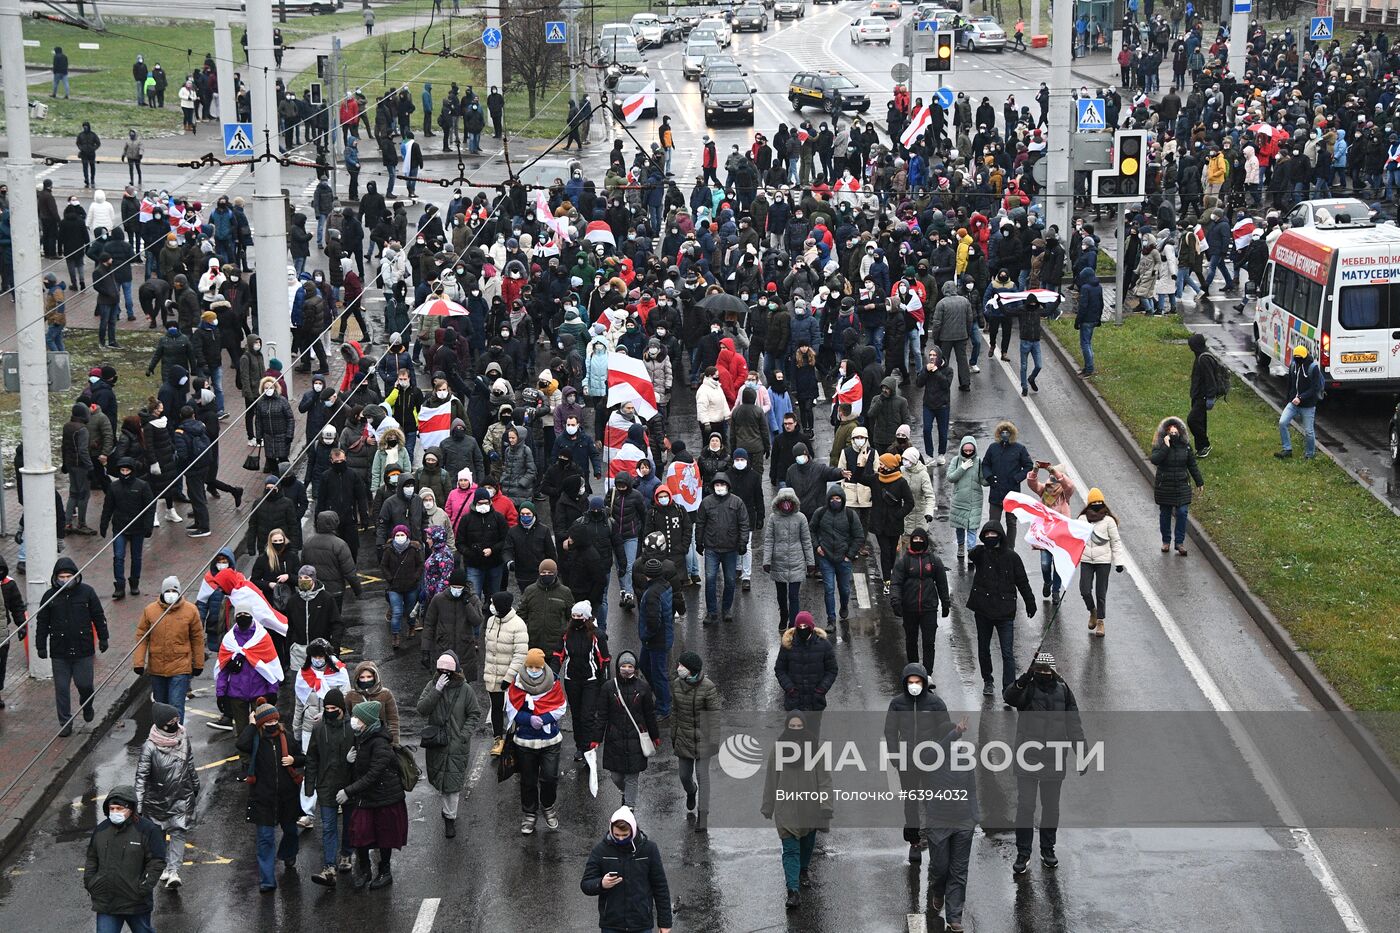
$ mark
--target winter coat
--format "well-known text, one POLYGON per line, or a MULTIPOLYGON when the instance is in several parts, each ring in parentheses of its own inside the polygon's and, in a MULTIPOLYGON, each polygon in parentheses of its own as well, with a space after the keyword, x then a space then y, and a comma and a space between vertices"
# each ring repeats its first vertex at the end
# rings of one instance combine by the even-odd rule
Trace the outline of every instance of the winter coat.
POLYGON ((619 846, 606 837, 596 843, 590 853, 580 885, 583 894, 599 898, 599 928, 606 930, 650 930, 655 926, 670 928, 672 924, 671 898, 659 847, 643 833, 637 832, 628 844, 619 846), (610 889, 602 888, 602 878, 611 872, 622 876, 622 883, 610 889))
POLYGON ((307 537, 301 550, 303 562, 316 568, 318 582, 332 598, 341 596, 347 587, 353 590, 357 598, 361 598, 362 590, 354 558, 347 543, 337 533, 340 523, 340 517, 336 511, 324 510, 317 513, 314 522, 315 531, 307 537))
POLYGON ((842 479, 842 471, 810 458, 806 464, 795 463, 787 469, 785 476, 787 485, 799 499, 800 510, 804 516, 810 517, 825 501, 823 492, 829 483, 842 479))
POLYGON ((909 487, 913 503, 912 510, 904 517, 903 532, 906 536, 919 527, 929 525, 936 508, 936 496, 935 487, 926 465, 922 461, 911 465, 906 460, 901 472, 909 487))
MULTIPOLYGON (((288 630, 286 641, 292 645, 309 646, 312 641, 324 638, 337 652, 344 639, 344 626, 335 600, 324 587, 319 585, 319 576, 317 585, 310 591, 311 598, 306 598, 305 592, 298 589, 288 599, 284 614, 287 618, 288 630)), ((306 560, 304 553, 301 559, 305 564, 306 560)))
MULTIPOLYGON (((827 505, 818 509, 809 522, 814 550, 820 550, 825 558, 838 563, 844 558, 854 561, 864 545, 866 532, 855 512, 848 505, 837 511, 827 505)), ((833 486, 828 489, 828 499, 838 496, 845 502, 845 495, 839 486, 833 486)))
POLYGON ((402 551, 390 544, 384 546, 381 561, 381 568, 384 574, 386 588, 392 592, 404 593, 416 590, 422 578, 424 556, 421 545, 418 541, 410 539, 402 551))
POLYGON ((731 410, 718 379, 713 377, 705 377, 696 392, 695 397, 698 421, 703 424, 717 424, 728 420, 731 410))
POLYGON ((764 570, 775 583, 801 583, 806 577, 807 568, 816 566, 815 552, 808 520, 796 506, 797 497, 791 489, 781 489, 774 498, 771 517, 765 528, 763 538, 762 563, 764 570), (794 510, 790 513, 781 512, 778 505, 786 500, 794 503, 794 510))
POLYGON ((980 543, 968 552, 967 560, 974 573, 973 580, 966 606, 978 615, 995 621, 1014 619, 1016 612, 1016 596, 1019 591, 1029 615, 1036 605, 1021 559, 1006 539, 999 523, 989 522, 979 531, 979 539, 993 529, 1002 534, 1003 542, 997 549, 991 549, 980 543))
POLYGON ((941 606, 946 610, 951 604, 945 567, 932 550, 917 553, 907 550, 896 559, 892 572, 890 595, 891 605, 895 615, 902 616, 907 612, 911 615, 936 614, 941 606))
POLYGON ((1009 421, 1002 421, 995 428, 993 441, 982 456, 981 476, 983 484, 989 487, 989 502, 1000 503, 1008 492, 1019 491, 1021 485, 1034 466, 1027 449, 1017 441, 1018 431, 1009 421), (1010 437, 1008 443, 1001 443, 999 436, 1003 429, 1009 431, 1010 437))
POLYGON ((526 623, 530 648, 539 648, 550 654, 560 645, 571 618, 571 609, 576 597, 569 588, 557 581, 547 589, 535 582, 526 587, 520 599, 519 610, 526 623))
POLYGON ((84 582, 72 557, 62 556, 55 561, 50 588, 44 593, 37 615, 37 650, 41 657, 70 660, 91 657, 95 654, 96 643, 106 646, 109 637, 105 613, 101 602, 93 588, 84 582), (67 585, 60 587, 55 578, 60 571, 74 574, 67 585))
POLYGON ((649 734, 654 743, 662 737, 656 719, 653 690, 639 671, 630 678, 617 677, 617 658, 613 658, 614 676, 603 684, 593 711, 595 721, 592 736, 602 743, 600 763, 603 770, 628 774, 640 774, 647 769, 648 758, 642 754, 639 729, 649 734))
POLYGON ((838 673, 838 665, 833 648, 825 630, 819 627, 812 629, 810 637, 804 640, 796 639, 797 628, 791 626, 783 634, 774 672, 780 687, 784 692, 784 710, 822 711, 826 708, 826 694, 834 683, 838 673))
POLYGON ((750 528, 747 509, 740 499, 732 493, 724 497, 709 495, 703 499, 696 513, 695 526, 695 541, 697 550, 703 553, 707 549, 719 552, 737 551, 741 554, 747 550, 750 528))
POLYGON ((721 708, 721 699, 717 686, 706 676, 702 674, 698 683, 692 683, 676 674, 671 679, 672 698, 671 735, 672 750, 678 758, 701 759, 718 754, 717 718, 721 708))
POLYGON ((249 522, 249 530, 244 542, 248 554, 253 554, 262 550, 271 531, 280 528, 287 534, 288 546, 294 550, 301 550, 301 523, 296 514, 296 506, 290 497, 279 492, 277 495, 265 497, 259 502, 249 522))
MULTIPOLYGON (((798 839, 816 830, 829 827, 832 814, 832 785, 829 767, 818 758, 812 767, 777 767, 774 751, 770 751, 766 763, 761 813, 772 820, 781 839, 798 839)), ((809 746, 816 740, 806 738, 810 733, 804 732, 793 736, 784 735, 809 747, 800 752, 804 760, 816 758, 816 751, 809 746)), ((806 729, 814 729, 810 723, 806 729)))
POLYGON ((910 423, 908 403, 899 393, 899 376, 894 375, 883 378, 881 388, 889 388, 893 391, 890 397, 879 394, 871 401, 866 418, 866 425, 870 432, 872 443, 877 452, 886 450, 893 441, 898 428, 910 423))
POLYGON ((335 807, 337 793, 348 786, 352 779, 352 767, 346 756, 354 747, 354 734, 349 724, 350 713, 346 710, 338 720, 330 721, 325 716, 312 728, 307 753, 303 787, 309 791, 314 789, 320 807, 335 807))
POLYGON ((136 644, 132 661, 133 668, 155 676, 168 677, 189 674, 204 667, 205 637, 198 610, 194 603, 180 597, 173 606, 167 607, 159 600, 146 605, 136 626, 136 644))
MULTIPOLYGON (((154 821, 134 815, 120 826, 104 818, 94 830, 89 840, 86 852, 83 883, 96 913, 117 915, 150 914, 153 909, 153 892, 166 866, 166 846, 164 834, 154 821)), ((126 785, 114 788, 112 792, 132 801, 136 799, 135 789, 126 785)), ((103 806, 104 817, 109 811, 105 800, 103 806)))
POLYGON ((1192 482, 1199 488, 1205 484, 1197 463, 1197 455, 1192 447, 1184 425, 1177 418, 1167 418, 1160 423, 1155 436, 1150 456, 1151 461, 1156 468, 1154 479, 1154 501, 1160 506, 1180 507, 1190 505, 1193 497, 1191 486, 1192 482), (1170 444, 1166 443, 1167 429, 1174 424, 1180 433, 1170 444))
POLYGON ((465 786, 471 757, 471 737, 481 720, 481 711, 474 686, 459 676, 454 676, 440 693, 436 686, 437 675, 433 674, 417 700, 417 710, 424 720, 424 727, 436 727, 443 745, 425 748, 427 778, 432 787, 444 794, 460 792, 465 786))
POLYGON ((852 443, 838 451, 836 467, 841 470, 851 472, 852 476, 851 480, 842 480, 840 486, 845 494, 848 508, 870 508, 871 487, 862 484, 861 479, 869 472, 873 471, 878 461, 878 453, 870 447, 866 428, 858 428, 867 443, 863 451, 857 451, 852 443))
POLYGON ((395 745, 399 744, 400 734, 400 716, 396 697, 392 691, 384 686, 377 664, 371 661, 362 661, 354 667, 351 679, 352 689, 346 692, 346 711, 353 710, 354 705, 369 700, 380 702, 382 707, 381 718, 381 727, 386 729, 391 743, 395 745), (361 690, 358 685, 360 677, 367 672, 372 672, 375 677, 375 686, 368 692, 361 690))
POLYGON ((200 788, 198 773, 194 764, 191 744, 187 735, 181 735, 179 744, 172 748, 161 747, 148 739, 141 748, 136 771, 136 793, 139 813, 158 824, 164 830, 187 830, 192 827, 200 788))
POLYGON ((299 775, 306 764, 300 741, 283 730, 275 737, 264 736, 255 724, 245 724, 236 742, 236 748, 250 758, 246 774, 253 779, 249 787, 247 809, 247 821, 261 827, 273 827, 301 816, 299 796, 301 784, 293 775, 299 775), (281 764, 284 740, 286 755, 292 757, 293 763, 290 768, 281 764))
POLYGON ((291 448, 295 435, 295 420, 290 404, 284 396, 278 394, 271 397, 260 396, 254 404, 254 415, 255 437, 263 442, 265 456, 278 460, 286 460, 290 458, 291 448))
POLYGON ((353 805, 358 808, 381 808, 403 802, 406 797, 399 770, 397 758, 382 720, 358 734, 355 740, 356 758, 353 764, 353 780, 345 789, 353 805))
POLYGON ((950 524, 956 529, 973 529, 982 526, 983 498, 981 489, 982 458, 976 454, 971 458, 962 458, 961 453, 962 447, 969 444, 975 445, 975 439, 970 435, 965 435, 959 445, 958 451, 948 462, 945 476, 953 488, 949 519, 950 524))
POLYGON ((1105 514, 1096 522, 1087 515, 1081 516, 1082 520, 1088 521, 1091 526, 1091 534, 1081 557, 1081 563, 1101 565, 1122 565, 1124 552, 1117 520, 1111 515, 1105 514))
POLYGON ((898 475, 890 482, 884 482, 879 473, 869 473, 860 481, 871 489, 871 506, 869 514, 869 531, 875 535, 897 536, 903 534, 906 517, 912 514, 916 503, 909 484, 904 477, 898 475))
MULTIPOLYGON (((1055 768, 1057 756, 1048 743, 1083 743, 1085 739, 1076 699, 1068 684, 1056 673, 1048 685, 1027 671, 1005 688, 1003 694, 1006 704, 1017 709, 1016 748, 1025 750, 1024 759, 1018 754, 1017 773, 1031 775, 1040 780, 1062 779, 1066 773, 1065 767, 1055 768)), ((1066 764, 1073 759, 1063 756, 1066 764)))
MULTIPOLYGON (((147 538, 152 535, 155 512, 154 504, 155 498, 150 485, 135 475, 141 468, 139 464, 128 481, 118 478, 111 483, 105 496, 99 528, 104 537, 109 529, 114 533, 124 533, 130 537, 147 538)), ((121 463, 109 457, 109 463, 121 463)))
POLYGON ((487 691, 493 693, 504 692, 503 682, 513 683, 523 668, 530 641, 528 628, 513 607, 504 617, 498 617, 493 613, 488 617, 485 630, 485 653, 483 678, 487 691))

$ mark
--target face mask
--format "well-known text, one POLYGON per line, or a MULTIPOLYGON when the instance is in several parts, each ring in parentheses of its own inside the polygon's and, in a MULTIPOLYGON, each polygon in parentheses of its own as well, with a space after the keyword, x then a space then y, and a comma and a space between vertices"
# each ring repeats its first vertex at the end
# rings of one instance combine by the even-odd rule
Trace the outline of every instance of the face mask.
POLYGON ((728 495, 729 491, 729 487, 724 484, 716 484, 714 487, 714 492, 716 496, 723 497, 728 495))
POLYGON ((909 547, 911 551, 917 553, 925 551, 928 544, 927 540, 921 539, 911 539, 909 547))
POLYGON ((840 511, 844 509, 845 502, 839 499, 833 499, 829 501, 829 508, 834 511, 840 511))
POLYGON ((440 390, 435 393, 436 397, 440 400, 445 400, 449 398, 450 392, 447 390, 440 390))
POLYGON ((790 500, 785 500, 780 502, 778 506, 780 511, 791 514, 794 510, 796 505, 790 500))
POLYGON ((461 427, 454 427, 451 433, 453 438, 459 440, 464 438, 466 434, 465 428, 461 427))
POLYGON ((262 731, 267 736, 276 736, 279 731, 278 725, 274 724, 273 725, 265 726, 262 731))
POLYGON ((315 584, 315 581, 310 579, 298 578, 297 585, 298 589, 304 591, 308 591, 312 590, 315 584))
POLYGON ((324 718, 332 722, 339 721, 342 715, 342 711, 335 709, 325 709, 323 712, 324 718))
POLYGON ((357 681, 358 689, 362 692, 367 692, 375 688, 376 680, 372 679, 361 679, 357 681))
POLYGON ((1053 682, 1055 678, 1054 673, 1050 671, 1037 670, 1033 672, 1034 678, 1038 684, 1047 685, 1053 682))
POLYGON ((801 628, 796 630, 796 636, 799 640, 804 641, 809 640, 813 633, 812 629, 801 628))
POLYGON ((343 473, 348 469, 348 465, 346 461, 334 461, 331 465, 332 469, 338 473, 343 473))
POLYGON ((415 492, 415 488, 412 486, 406 486, 402 488, 402 492, 405 498, 411 499, 415 492))
POLYGON ((359 733, 363 731, 365 727, 364 723, 357 719, 351 719, 351 727, 354 732, 359 733))
POLYGON ((476 512, 480 514, 487 514, 491 509, 490 502, 483 502, 474 506, 476 512))
POLYGON ((1010 433, 1007 431, 1002 431, 999 435, 1000 441, 1004 444, 1009 443, 1010 439, 1010 433))
POLYGON ((162 724, 159 727, 162 731, 168 734, 173 734, 177 733, 180 727, 180 723, 176 720, 168 723, 162 724))
POLYGON ((178 591, 167 591, 162 594, 162 601, 167 605, 172 605, 179 599, 179 595, 178 591))
POLYGON ((969 459, 973 458, 975 455, 975 449, 963 448, 961 452, 963 457, 969 459))
POLYGON ((796 457, 797 464, 804 465, 809 461, 809 457, 805 455, 800 455, 796 457))
POLYGON ((537 680, 543 677, 544 673, 544 669, 525 668, 526 677, 532 680, 537 680))
POLYGON ((270 386, 265 388, 263 394, 267 397, 271 397, 275 396, 277 390, 275 386, 270 386))
POLYGON ((320 670, 324 669, 327 663, 325 658, 316 657, 311 659, 311 664, 313 669, 320 670))
POLYGON ((100 378, 95 376, 90 376, 88 380, 90 384, 95 384, 100 378))
POLYGON ((519 520, 522 526, 527 527, 527 528, 533 525, 535 521, 535 516, 532 514, 527 512, 519 515, 519 520))
POLYGON ((273 547, 277 549, 280 549, 284 547, 286 543, 285 540, 279 540, 270 542, 273 547))
POLYGON ((109 812, 108 817, 109 821, 115 825, 121 825, 125 823, 129 815, 124 811, 113 810, 109 812))
POLYGON ((396 534, 393 539, 395 544, 401 547, 406 546, 408 542, 408 536, 403 534, 396 534))
POLYGON ((658 505, 664 507, 669 505, 672 499, 668 496, 658 496, 656 500, 658 505))
POLYGON ((229 569, 229 563, 223 561, 216 563, 215 568, 216 568, 216 572, 220 572, 224 570, 229 569))
POLYGON ((999 548, 1001 544, 1001 540, 999 536, 989 536, 984 539, 984 544, 989 548, 999 548))
POLYGON ((912 697, 917 697, 921 695, 924 689, 924 685, 918 681, 907 685, 907 692, 912 697))

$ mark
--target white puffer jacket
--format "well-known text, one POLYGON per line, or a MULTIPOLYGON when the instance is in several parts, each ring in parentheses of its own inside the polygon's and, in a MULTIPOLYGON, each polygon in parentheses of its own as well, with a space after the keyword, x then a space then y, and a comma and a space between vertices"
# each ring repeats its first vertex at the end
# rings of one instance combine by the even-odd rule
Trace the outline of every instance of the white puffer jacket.
POLYGON ((529 637, 526 625, 513 608, 503 618, 492 615, 487 620, 485 635, 484 680, 488 692, 502 692, 501 681, 513 682, 523 668, 529 646, 529 637))
POLYGON ((726 421, 730 416, 731 410, 717 377, 705 377, 696 393, 697 419, 701 424, 712 424, 726 421))
POLYGON ((1118 565, 1122 563, 1124 554, 1117 522, 1111 515, 1105 515, 1100 521, 1091 523, 1092 531, 1091 536, 1083 552, 1082 563, 1093 564, 1107 564, 1118 565))

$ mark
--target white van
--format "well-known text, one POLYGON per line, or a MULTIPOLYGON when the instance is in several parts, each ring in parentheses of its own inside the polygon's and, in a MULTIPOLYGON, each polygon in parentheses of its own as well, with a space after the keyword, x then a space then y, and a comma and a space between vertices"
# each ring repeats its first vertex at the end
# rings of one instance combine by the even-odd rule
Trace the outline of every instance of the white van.
POLYGON ((1305 345, 1322 366, 1327 388, 1393 392, 1400 388, 1400 227, 1362 222, 1341 222, 1329 227, 1297 227, 1283 232, 1270 251, 1254 326, 1256 353, 1260 366, 1276 374, 1286 372, 1295 346, 1305 345))

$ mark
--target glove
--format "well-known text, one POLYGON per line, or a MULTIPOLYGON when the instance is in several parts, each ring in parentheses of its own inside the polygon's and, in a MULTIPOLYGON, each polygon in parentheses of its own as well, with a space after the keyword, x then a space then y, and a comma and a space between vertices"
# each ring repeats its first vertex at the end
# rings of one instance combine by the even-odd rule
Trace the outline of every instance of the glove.
POLYGON ((103 538, 107 537, 108 531, 108 525, 102 524, 99 528, 99 536, 103 538))
POLYGON ((771 564, 764 564, 762 567, 763 573, 767 574, 771 572, 771 564))
POLYGON ((431 658, 430 653, 425 651, 421 655, 420 662, 422 667, 426 670, 431 668, 431 658))
POLYGON ((698 555, 704 555, 704 547, 698 544, 696 546, 696 551, 698 555))
POLYGON ((153 374, 153 369, 148 369, 146 372, 146 375, 149 379, 153 374))
POLYGON ((40 648, 36 648, 36 654, 39 659, 47 659, 47 651, 42 647, 38 647, 40 648))
POLYGON ((798 694, 797 688, 793 687, 786 690, 786 694, 788 698, 796 698, 798 694))
POLYGON ((237 674, 243 669, 244 663, 244 658, 240 654, 231 659, 227 667, 231 675, 232 674, 237 674))
POLYGON ((1125 568, 1123 565, 1115 565, 1115 572, 1120 573, 1124 572, 1125 568))
POLYGON ((1027 612, 1028 618, 1034 618, 1037 612, 1037 607, 1033 602, 1026 605, 1027 612))
POLYGON ((544 727, 544 721, 539 715, 531 715, 530 720, 531 727, 537 730, 542 730, 544 727))
POLYGON ((134 667, 134 671, 137 676, 143 676, 145 672, 145 668, 141 666, 137 666, 139 667, 134 667))
POLYGON ((925 513, 924 520, 926 524, 932 524, 934 520, 934 515, 925 513))
POLYGON ((949 605, 944 605, 941 613, 941 617, 947 619, 950 615, 951 609, 949 605))
MULTIPOLYGON (((353 747, 346 753, 346 759, 348 763, 354 763, 357 756, 357 750, 353 747)), ((338 801, 343 803, 345 801, 338 801)))
POLYGON ((201 676, 203 672, 203 668, 202 667, 198 668, 195 668, 192 673, 192 678, 197 678, 201 676))
POLYGON ((510 681, 506 680, 501 680, 501 686, 502 690, 507 690, 510 686, 510 681))
POLYGON ((440 693, 444 691, 450 679, 450 675, 444 674, 440 674, 435 683, 434 688, 436 691, 440 693))
MULTIPOLYGON (((343 805, 348 802, 348 794, 345 789, 341 789, 337 793, 335 798, 337 803, 343 805)), ((353 756, 353 749, 349 754, 353 756)))
POLYGON ((104 639, 99 641, 99 653, 106 653, 109 646, 108 641, 104 639))

